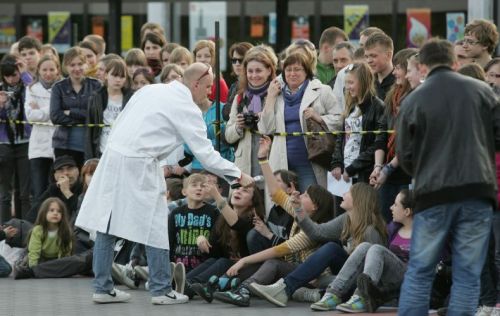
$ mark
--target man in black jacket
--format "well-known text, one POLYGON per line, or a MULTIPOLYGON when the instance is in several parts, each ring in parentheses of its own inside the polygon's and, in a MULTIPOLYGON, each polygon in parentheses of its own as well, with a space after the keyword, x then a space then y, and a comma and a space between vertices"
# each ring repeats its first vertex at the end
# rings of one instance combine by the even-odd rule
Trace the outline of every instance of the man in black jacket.
POLYGON ((446 241, 450 239, 453 265, 453 286, 447 315, 473 315, 478 303, 480 288, 480 275, 484 262, 491 225, 492 209, 496 206, 495 149, 500 149, 500 106, 491 88, 482 82, 463 76, 452 71, 455 60, 452 44, 444 40, 431 40, 422 47, 419 55, 420 63, 429 70, 425 82, 409 95, 402 103, 397 126, 396 151, 401 167, 414 178, 414 189, 416 203, 409 265, 402 287, 398 315, 428 315, 430 290, 436 267, 446 241))
POLYGON ((74 159, 70 156, 65 155, 57 158, 53 164, 54 172, 54 178, 55 182, 50 184, 48 188, 39 198, 34 204, 27 216, 26 220, 34 223, 36 220, 40 206, 48 197, 58 197, 64 202, 67 208, 70 219, 76 211, 78 206, 78 198, 82 191, 82 184, 79 178, 79 170, 74 159))

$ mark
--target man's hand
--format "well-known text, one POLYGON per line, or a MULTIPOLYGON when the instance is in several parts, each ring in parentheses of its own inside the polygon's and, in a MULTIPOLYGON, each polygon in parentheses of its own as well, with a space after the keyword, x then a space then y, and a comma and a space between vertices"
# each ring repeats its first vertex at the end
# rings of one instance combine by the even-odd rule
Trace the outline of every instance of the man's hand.
POLYGON ((71 197, 73 194, 70 189, 71 187, 69 179, 66 175, 62 175, 57 179, 57 183, 56 183, 58 187, 61 191, 66 197, 67 198, 71 197))
POLYGON ((250 176, 242 172, 241 177, 240 181, 239 179, 239 184, 244 187, 249 186, 254 183, 254 179, 250 176))

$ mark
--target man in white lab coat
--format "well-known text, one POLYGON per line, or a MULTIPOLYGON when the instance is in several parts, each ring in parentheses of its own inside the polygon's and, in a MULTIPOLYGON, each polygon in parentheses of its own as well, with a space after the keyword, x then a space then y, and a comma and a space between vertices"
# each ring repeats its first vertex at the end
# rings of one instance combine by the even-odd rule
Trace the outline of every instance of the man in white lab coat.
POLYGON ((187 302, 187 296, 173 291, 169 279, 170 270, 168 248, 168 210, 165 195, 166 187, 159 161, 165 158, 176 148, 183 143, 187 144, 206 169, 230 182, 238 182, 242 185, 251 184, 253 180, 247 175, 242 173, 234 164, 222 158, 214 149, 206 133, 206 125, 202 118, 202 114, 197 104, 205 100, 213 82, 213 75, 210 67, 201 63, 196 63, 186 69, 182 82, 175 81, 169 84, 156 84, 147 86, 136 92, 116 121, 110 134, 107 148, 102 157, 88 189, 75 225, 88 231, 97 233, 94 249, 93 268, 95 276, 93 284, 95 290, 93 301, 97 303, 123 302, 130 299, 130 294, 115 289, 111 277, 111 270, 115 238, 119 237, 146 245, 150 278, 149 285, 153 304, 174 304, 187 302))

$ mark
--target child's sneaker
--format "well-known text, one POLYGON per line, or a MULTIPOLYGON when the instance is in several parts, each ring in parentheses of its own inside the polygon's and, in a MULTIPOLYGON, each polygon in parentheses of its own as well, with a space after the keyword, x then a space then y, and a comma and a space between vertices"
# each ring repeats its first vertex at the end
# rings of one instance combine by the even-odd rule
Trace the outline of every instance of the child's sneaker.
POLYGON ((365 303, 364 304, 364 299, 358 295, 354 294, 347 302, 339 305, 337 305, 336 309, 344 312, 351 313, 359 313, 366 312, 365 303))
POLYGON ((189 298, 185 295, 172 290, 172 291, 164 295, 160 296, 152 297, 151 302, 155 305, 167 305, 180 304, 188 302, 189 298))
POLYGON ((327 292, 326 292, 320 300, 310 305, 310 309, 317 311, 326 311, 335 310, 338 304, 342 302, 340 298, 338 298, 335 294, 327 292))
POLYGON ((213 275, 205 285, 200 283, 195 283, 191 285, 191 289, 202 298, 210 304, 213 300, 213 293, 217 291, 218 289, 218 283, 219 279, 217 276, 213 275))
POLYGON ((181 263, 176 263, 172 272, 173 273, 173 277, 175 284, 175 291, 179 293, 184 293, 186 279, 186 275, 185 266, 181 263))
POLYGON ((215 292, 213 296, 217 300, 242 307, 248 307, 250 304, 250 295, 249 291, 246 287, 242 286, 240 287, 229 291, 219 292, 215 292))
POLYGON ((94 293, 92 299, 95 303, 103 304, 107 303, 111 303, 126 302, 130 300, 131 296, 131 295, 123 291, 121 291, 117 289, 114 289, 108 293, 94 293))

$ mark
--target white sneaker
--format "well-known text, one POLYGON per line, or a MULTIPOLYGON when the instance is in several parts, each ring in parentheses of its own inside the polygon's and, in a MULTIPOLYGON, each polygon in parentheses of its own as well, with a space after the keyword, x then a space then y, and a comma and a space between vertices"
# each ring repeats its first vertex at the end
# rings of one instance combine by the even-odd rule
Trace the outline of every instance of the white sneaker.
POLYGON ((261 297, 276 305, 280 307, 287 307, 288 297, 286 293, 286 285, 282 278, 275 283, 270 285, 262 285, 252 282, 249 286, 250 290, 251 288, 252 293, 257 293, 261 297))
POLYGON ((184 295, 173 290, 171 292, 162 296, 160 296, 152 297, 151 302, 155 305, 165 305, 180 304, 187 303, 189 299, 188 296, 184 295))
POLYGON ((491 316, 493 311, 494 311, 494 307, 485 306, 483 305, 484 306, 479 306, 476 312, 475 316, 491 316))
POLYGON ((186 277, 186 273, 184 265, 181 263, 176 263, 172 272, 174 281, 175 281, 175 291, 179 293, 184 293, 186 277))
POLYGON ((113 303, 126 302, 130 300, 131 296, 131 295, 123 291, 121 291, 117 289, 114 289, 108 293, 102 294, 94 293, 92 299, 95 303, 103 304, 106 303, 113 303))

